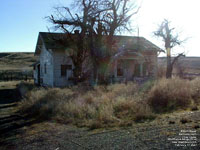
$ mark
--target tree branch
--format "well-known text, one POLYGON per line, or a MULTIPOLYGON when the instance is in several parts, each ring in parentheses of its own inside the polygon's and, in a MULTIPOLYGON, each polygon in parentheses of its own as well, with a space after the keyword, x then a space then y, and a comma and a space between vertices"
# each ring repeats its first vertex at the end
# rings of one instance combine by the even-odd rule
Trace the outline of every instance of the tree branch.
POLYGON ((177 56, 176 56, 172 62, 172 68, 173 66, 176 62, 177 60, 178 62, 179 57, 183 56, 184 57, 185 57, 184 53, 181 53, 177 56))

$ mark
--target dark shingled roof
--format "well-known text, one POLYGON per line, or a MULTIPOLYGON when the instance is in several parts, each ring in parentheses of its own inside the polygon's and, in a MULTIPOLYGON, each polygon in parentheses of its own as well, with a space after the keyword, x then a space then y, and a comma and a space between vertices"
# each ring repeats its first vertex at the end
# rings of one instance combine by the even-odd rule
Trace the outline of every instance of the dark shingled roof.
MULTIPOLYGON (((143 37, 131 36, 114 36, 115 44, 116 42, 116 47, 122 47, 126 49, 147 51, 149 50, 162 51, 164 51, 148 40, 143 37)), ((44 42, 44 44, 47 50, 50 49, 54 50, 59 49, 64 49, 68 47, 68 45, 66 41, 67 37, 67 35, 63 33, 56 33, 44 32, 40 32, 39 34, 35 52, 36 55, 40 53, 41 47, 44 42)))
POLYGON ((148 40, 143 37, 131 36, 115 36, 114 38, 116 42, 118 47, 124 46, 123 47, 125 48, 123 49, 137 50, 141 50, 146 51, 151 50, 160 51, 164 51, 157 46, 148 40))

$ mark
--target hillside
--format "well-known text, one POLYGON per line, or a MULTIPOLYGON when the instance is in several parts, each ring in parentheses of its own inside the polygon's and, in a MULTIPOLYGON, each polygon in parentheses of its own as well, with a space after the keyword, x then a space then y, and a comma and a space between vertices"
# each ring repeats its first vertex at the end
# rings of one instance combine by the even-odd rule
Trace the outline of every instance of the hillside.
MULTIPOLYGON (((178 62, 175 66, 176 69, 176 66, 182 66, 180 67, 184 68, 185 72, 190 73, 200 73, 200 57, 183 57, 179 58, 178 62)), ((159 57, 158 60, 158 65, 161 66, 166 66, 166 57, 159 57)), ((174 59, 173 57, 172 60, 174 59)))
POLYGON ((31 65, 36 62, 37 58, 38 57, 34 56, 34 53, 30 53, 26 52, 27 53, 0 53, 0 71, 5 70, 10 70, 17 71, 15 70, 21 71, 26 70, 30 70, 33 68, 29 65, 31 65))

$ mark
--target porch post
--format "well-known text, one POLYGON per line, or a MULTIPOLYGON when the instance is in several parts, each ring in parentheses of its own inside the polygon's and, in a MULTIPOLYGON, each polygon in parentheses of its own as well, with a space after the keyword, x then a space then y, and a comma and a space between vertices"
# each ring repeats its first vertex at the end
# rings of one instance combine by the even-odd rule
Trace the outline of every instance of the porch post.
POLYGON ((142 78, 143 74, 143 63, 140 63, 140 75, 142 78))
POLYGON ((114 71, 114 76, 116 79, 117 75, 117 60, 115 60, 114 71))

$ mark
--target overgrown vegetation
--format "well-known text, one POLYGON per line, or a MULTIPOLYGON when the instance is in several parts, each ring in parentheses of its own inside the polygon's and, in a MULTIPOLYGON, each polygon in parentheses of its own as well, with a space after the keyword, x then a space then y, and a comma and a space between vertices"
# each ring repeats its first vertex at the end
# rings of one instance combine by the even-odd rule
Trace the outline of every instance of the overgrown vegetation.
POLYGON ((191 104, 191 96, 192 92, 191 85, 190 81, 177 78, 171 79, 170 80, 163 78, 156 83, 155 86, 153 86, 148 95, 148 104, 152 107, 155 112, 165 112, 177 109, 178 108, 185 108, 191 104))
POLYGON ((157 81, 150 81, 141 86, 134 83, 122 84, 116 84, 105 86, 100 86, 92 87, 79 85, 69 88, 54 88, 46 89, 42 88, 38 89, 34 89, 27 94, 19 106, 22 113, 28 114, 33 117, 38 117, 41 119, 51 119, 80 126, 85 126, 91 128, 91 129, 104 127, 123 126, 130 126, 134 123, 153 120, 159 113, 167 112, 176 110, 188 108, 195 104, 199 104, 200 98, 199 91, 200 87, 199 85, 200 79, 189 81, 177 78, 172 79, 161 79, 157 81))
POLYGON ((16 87, 19 92, 21 96, 22 97, 23 97, 30 91, 36 88, 36 87, 33 82, 25 82, 23 81, 19 83, 16 85, 16 87))

